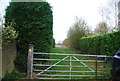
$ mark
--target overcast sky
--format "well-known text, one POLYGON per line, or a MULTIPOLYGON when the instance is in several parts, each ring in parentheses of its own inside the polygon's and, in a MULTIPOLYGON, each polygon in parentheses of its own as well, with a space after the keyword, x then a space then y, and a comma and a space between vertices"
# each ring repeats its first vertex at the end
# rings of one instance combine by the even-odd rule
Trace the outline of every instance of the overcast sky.
POLYGON ((86 20, 89 26, 91 26, 92 31, 96 26, 96 25, 100 20, 101 22, 101 14, 100 16, 99 11, 101 7, 106 5, 106 2, 109 0, 46 0, 50 2, 53 7, 53 12, 54 22, 54 26, 53 30, 54 32, 54 36, 57 42, 61 40, 61 41, 65 39, 67 36, 67 32, 71 26, 74 22, 74 20, 76 16, 80 18, 82 17, 82 18, 86 20))
MULTIPOLYGON (((80 18, 82 17, 82 18, 86 20, 88 24, 91 28, 93 30, 95 28, 97 23, 101 21, 101 14, 100 16, 99 11, 101 7, 106 5, 106 1, 109 1, 107 0, 47 0, 51 5, 52 6, 53 14, 53 19, 54 19, 53 23, 53 27, 54 37, 56 41, 56 42, 61 41, 63 41, 67 36, 67 32, 71 26, 74 22, 74 20, 76 16, 80 18)), ((0 13, 3 14, 4 14, 4 11, 7 6, 8 5, 10 0, 0 0, 0 13)))

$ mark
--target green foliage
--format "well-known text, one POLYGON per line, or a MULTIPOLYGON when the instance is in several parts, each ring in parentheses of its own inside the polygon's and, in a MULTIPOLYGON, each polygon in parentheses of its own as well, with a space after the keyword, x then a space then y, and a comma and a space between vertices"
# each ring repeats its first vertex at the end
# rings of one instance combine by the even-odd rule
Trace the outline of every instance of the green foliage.
POLYGON ((68 32, 67 37, 69 43, 68 43, 70 48, 78 50, 79 42, 79 38, 80 38, 87 35, 89 32, 88 26, 86 22, 84 21, 86 20, 76 18, 76 20, 73 26, 71 27, 70 28, 68 32))
POLYGON ((81 38, 79 44, 79 48, 82 53, 85 53, 95 54, 99 55, 97 54, 106 55, 114 55, 116 52, 120 47, 120 31, 117 32, 109 33, 101 35, 94 36, 81 38))
POLYGON ((7 26, 9 27, 4 27, 2 30, 2 38, 4 43, 10 43, 14 41, 18 36, 17 30, 16 32, 15 29, 13 27, 7 26))
POLYGON ((17 42, 17 45, 18 55, 15 62, 16 64, 16 68, 18 68, 18 70, 26 72, 24 71, 26 71, 27 63, 26 65, 27 61, 28 44, 34 44, 35 46, 35 50, 33 51, 46 52, 50 52, 53 46, 53 33, 52 29, 53 25, 53 19, 51 7, 47 2, 20 2, 22 3, 16 2, 12 2, 11 1, 10 6, 7 7, 6 12, 5 19, 6 25, 10 23, 8 22, 14 22, 17 24, 13 27, 18 31, 19 34, 17 42))
POLYGON ((4 81, 8 80, 13 81, 16 79, 25 78, 27 77, 27 74, 25 73, 16 73, 14 72, 10 73, 6 72, 5 76, 2 81, 4 81))
POLYGON ((53 39, 53 48, 55 48, 55 39, 53 39))

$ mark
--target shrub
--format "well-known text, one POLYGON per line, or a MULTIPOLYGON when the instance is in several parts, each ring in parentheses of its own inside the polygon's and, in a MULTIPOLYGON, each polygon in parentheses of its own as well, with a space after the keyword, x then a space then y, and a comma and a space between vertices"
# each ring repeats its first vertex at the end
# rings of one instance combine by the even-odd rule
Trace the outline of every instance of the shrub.
MULTIPOLYGON (((53 33, 52 29, 53 25, 53 19, 51 7, 47 2, 19 2, 12 2, 11 1, 10 6, 7 7, 6 11, 5 20, 6 24, 10 24, 8 23, 11 22, 11 21, 16 23, 17 24, 13 27, 18 31, 19 35, 17 41, 17 47, 18 53, 15 62, 16 67, 19 71, 26 72, 27 66, 27 59, 28 45, 30 44, 34 44, 35 46, 35 50, 33 51, 46 52, 50 52, 53 46, 53 33)), ((47 55, 46 57, 48 57, 47 55)))
POLYGON ((55 48, 55 39, 53 39, 53 48, 55 48))
POLYGON ((6 73, 2 81, 9 81, 7 80, 11 81, 15 81, 22 78, 26 78, 27 76, 27 74, 25 73, 20 73, 10 72, 12 73, 7 72, 6 73))
POLYGON ((98 56, 98 54, 103 55, 114 55, 116 51, 120 48, 120 31, 117 32, 109 33, 101 35, 94 36, 88 37, 84 37, 80 39, 79 46, 80 51, 83 53, 97 54, 98 56))
POLYGON ((17 30, 16 32, 15 29, 13 27, 7 26, 9 27, 4 27, 2 30, 2 38, 4 43, 10 43, 14 41, 18 36, 17 30))

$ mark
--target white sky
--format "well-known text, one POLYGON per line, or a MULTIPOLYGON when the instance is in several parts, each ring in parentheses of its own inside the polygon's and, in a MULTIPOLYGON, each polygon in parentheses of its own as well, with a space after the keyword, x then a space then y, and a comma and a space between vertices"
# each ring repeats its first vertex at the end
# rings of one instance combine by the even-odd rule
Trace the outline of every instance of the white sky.
POLYGON ((96 26, 96 25, 101 19, 101 15, 100 17, 99 11, 100 7, 104 6, 105 4, 106 6, 106 1, 109 1, 107 0, 48 0, 46 1, 50 2, 53 7, 53 11, 54 23, 54 27, 53 29, 54 33, 54 37, 56 41, 57 42, 61 40, 61 41, 65 39, 67 36, 67 32, 71 26, 74 22, 75 17, 78 16, 80 19, 81 17, 86 20, 89 26, 91 26, 92 31, 96 26))
MULTIPOLYGON (((51 6, 53 7, 52 11, 53 9, 53 27, 54 37, 56 41, 56 42, 61 41, 63 41, 67 36, 67 32, 68 30, 74 22, 74 20, 76 16, 80 18, 82 17, 82 18, 86 20, 89 26, 91 26, 92 31, 96 26, 97 23, 101 21, 101 17, 99 13, 100 6, 101 7, 105 5, 106 5, 106 1, 109 1, 107 0, 47 0, 50 4, 51 2, 51 6)), ((7 6, 8 5, 10 0, 0 0, 0 13, 4 14, 4 10, 7 6)))

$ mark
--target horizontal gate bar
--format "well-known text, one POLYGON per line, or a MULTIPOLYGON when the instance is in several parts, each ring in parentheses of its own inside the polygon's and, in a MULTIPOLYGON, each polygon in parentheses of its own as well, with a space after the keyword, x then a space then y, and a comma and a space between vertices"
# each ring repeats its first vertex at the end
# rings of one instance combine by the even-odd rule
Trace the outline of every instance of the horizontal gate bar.
MULTIPOLYGON (((85 66, 76 66, 72 65, 74 66, 66 65, 56 65, 54 66, 59 66, 68 67, 87 67, 85 66)), ((47 65, 37 64, 33 64, 33 66, 52 66, 54 65, 47 65)), ((95 66, 87 66, 90 67, 97 67, 95 66)), ((103 66, 96 66, 99 67, 105 67, 103 66)))
MULTIPOLYGON (((89 72, 87 73, 92 72, 96 72, 94 71, 66 71, 54 70, 48 70, 44 72, 89 72)), ((40 71, 44 71, 42 70, 32 70, 34 71, 38 71, 36 72, 40 71)), ((96 71, 99 72, 104 72, 102 71, 96 71)))
MULTIPOLYGON (((72 80, 72 79, 69 79, 69 78, 37 78, 37 79, 44 79, 47 80, 48 79, 48 80, 72 80)), ((78 80, 79 81, 79 79, 77 79, 75 78, 75 79, 73 79, 73 80, 78 80)), ((80 80, 81 80, 81 79, 80 80)))
MULTIPOLYGON (((65 80, 70 81, 68 80, 73 81, 95 81, 91 79, 92 80, 87 79, 75 78, 69 79, 71 78, 37 78, 35 79, 47 80, 45 81, 50 80, 55 81, 53 80, 57 81, 55 80, 61 81, 59 80, 67 81, 65 80)), ((102 80, 101 79, 101 81, 102 81, 102 80)), ((107 81, 107 80, 106 79, 106 81, 107 81)))
POLYGON ((99 57, 106 57, 106 55, 94 55, 82 54, 65 54, 61 53, 63 54, 59 53, 43 53, 37 52, 33 52, 33 54, 38 54, 51 55, 62 55, 75 56, 86 56, 99 57))
MULTIPOLYGON (((77 77, 75 76, 84 77, 95 77, 96 75, 56 75, 46 74, 41 74, 37 76, 68 76, 77 77)), ((105 76, 103 75, 98 75, 96 76, 105 76)))
MULTIPOLYGON (((96 62, 96 60, 62 60, 65 61, 78 61, 81 62, 79 61, 86 62, 96 62)), ((40 59, 36 58, 33 58, 33 60, 45 60, 54 61, 58 61, 62 59, 42 59, 38 58, 40 59)), ((98 60, 97 62, 104 62, 106 61, 102 61, 98 60)))
MULTIPOLYGON (((87 79, 75 78, 69 79, 71 78, 36 78, 36 79, 49 80, 53 80, 51 81, 58 80, 58 81, 61 80, 66 81, 64 80, 70 81, 68 80, 73 81, 93 81, 95 80, 93 79, 87 79)), ((104 80, 105 81, 109 81, 111 79, 98 79, 94 81, 102 81, 104 80)))

